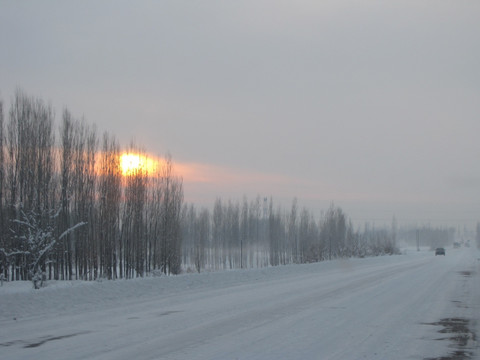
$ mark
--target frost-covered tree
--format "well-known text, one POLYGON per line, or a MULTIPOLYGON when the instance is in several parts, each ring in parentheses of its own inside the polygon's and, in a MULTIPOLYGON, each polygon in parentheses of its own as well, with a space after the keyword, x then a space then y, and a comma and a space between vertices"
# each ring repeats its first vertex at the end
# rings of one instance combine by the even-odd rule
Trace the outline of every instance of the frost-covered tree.
POLYGON ((28 278, 33 282, 35 290, 41 287, 45 278, 46 266, 52 260, 51 255, 56 244, 69 234, 79 227, 86 224, 82 222, 66 230, 57 238, 55 235, 55 220, 60 211, 53 213, 53 211, 45 210, 39 213, 32 211, 25 212, 21 210, 21 218, 12 221, 17 225, 18 230, 13 235, 19 248, 13 249, 13 254, 22 256, 22 264, 28 271, 28 278))
POLYGON ((340 256, 345 256, 346 224, 346 218, 341 208, 337 207, 333 204, 331 204, 324 217, 321 226, 321 234, 322 240, 328 248, 328 258, 331 259, 340 256))
MULTIPOLYGON (((21 210, 25 215, 34 212, 40 215, 48 213, 50 209, 55 208, 56 196, 56 184, 54 180, 55 152, 55 139, 53 125, 53 109, 41 100, 30 97, 19 90, 15 93, 10 109, 5 140, 5 157, 4 161, 6 182, 4 200, 4 206, 6 217, 4 226, 14 230, 5 235, 5 251, 11 254, 21 247, 16 236, 19 224, 15 224, 15 220, 22 220, 21 210)), ((24 279, 28 277, 28 270, 24 265, 24 259, 21 255, 15 256, 11 255, 5 263, 10 270, 12 279, 24 279)), ((41 220, 47 223, 47 218, 41 220)))

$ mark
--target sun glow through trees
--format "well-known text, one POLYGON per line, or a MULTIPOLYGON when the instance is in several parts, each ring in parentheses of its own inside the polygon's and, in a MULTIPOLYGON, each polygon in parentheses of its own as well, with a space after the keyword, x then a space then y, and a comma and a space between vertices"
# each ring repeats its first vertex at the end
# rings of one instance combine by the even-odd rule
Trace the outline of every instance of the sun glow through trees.
POLYGON ((159 165, 159 161, 148 157, 144 155, 128 153, 124 153, 120 159, 120 165, 123 176, 127 176, 134 175, 141 173, 146 175, 155 173, 158 169, 159 165))

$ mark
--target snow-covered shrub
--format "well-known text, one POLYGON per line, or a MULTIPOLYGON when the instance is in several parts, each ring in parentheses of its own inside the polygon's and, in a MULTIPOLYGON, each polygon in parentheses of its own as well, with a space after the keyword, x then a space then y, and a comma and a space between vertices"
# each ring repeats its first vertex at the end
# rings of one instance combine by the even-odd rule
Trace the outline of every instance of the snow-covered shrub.
POLYGON ((45 286, 46 282, 46 274, 45 272, 37 271, 32 277, 32 281, 34 289, 39 289, 45 286))
POLYGON ((24 265, 28 273, 28 277, 33 283, 34 289, 39 289, 43 284, 46 279, 45 268, 50 261, 50 255, 55 248, 56 243, 78 227, 86 224, 81 222, 63 232, 59 237, 55 236, 55 220, 60 211, 54 212, 53 210, 41 209, 41 212, 30 211, 28 212, 20 211, 21 215, 20 219, 12 220, 16 227, 14 237, 17 241, 18 248, 13 250, 12 254, 23 256, 25 262, 24 265))

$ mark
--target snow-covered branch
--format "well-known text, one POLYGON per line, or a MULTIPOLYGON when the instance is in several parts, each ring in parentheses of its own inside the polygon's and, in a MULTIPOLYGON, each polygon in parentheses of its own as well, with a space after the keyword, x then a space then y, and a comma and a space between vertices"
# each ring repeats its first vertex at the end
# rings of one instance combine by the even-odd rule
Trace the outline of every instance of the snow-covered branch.
POLYGON ((4 248, 0 248, 0 252, 4 254, 7 258, 11 256, 20 255, 28 255, 31 253, 28 251, 22 251, 18 250, 16 251, 6 252, 4 248))
POLYGON ((12 222, 18 224, 18 225, 22 225, 26 226, 31 229, 34 229, 35 227, 36 226, 29 223, 31 222, 26 221, 22 221, 17 219, 13 219, 15 220, 12 220, 12 222))
POLYGON ((86 222, 82 222, 78 223, 72 227, 63 232, 59 237, 58 240, 60 240, 67 235, 72 232, 76 229, 87 224, 86 222))

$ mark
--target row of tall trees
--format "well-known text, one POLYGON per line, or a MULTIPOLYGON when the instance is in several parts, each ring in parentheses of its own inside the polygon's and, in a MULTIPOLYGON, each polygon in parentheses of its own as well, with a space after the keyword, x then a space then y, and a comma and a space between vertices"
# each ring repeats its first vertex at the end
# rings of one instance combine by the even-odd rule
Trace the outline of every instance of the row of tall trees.
POLYGON ((288 210, 274 204, 273 199, 257 197, 250 201, 245 197, 240 201, 217 199, 211 210, 184 203, 182 179, 174 174, 173 163, 169 155, 155 167, 149 167, 146 153, 133 143, 126 151, 137 156, 136 166, 122 167, 122 150, 115 137, 108 133, 99 136, 95 127, 75 117, 66 109, 62 112, 59 126, 55 127, 55 115, 51 105, 17 90, 6 117, 0 99, 0 275, 10 280, 20 280, 37 278, 66 279, 131 278, 156 271, 166 274, 177 274, 184 270, 196 271, 259 267, 312 262, 341 257, 357 257, 396 253, 396 225, 389 230, 366 226, 363 231, 356 230, 342 209, 333 205, 317 219, 309 209, 299 207, 296 198, 288 210))
POLYGON ((183 263, 186 270, 195 271, 260 267, 313 262, 337 258, 372 256, 397 253, 396 242, 396 228, 382 229, 366 226, 364 231, 354 230, 352 223, 341 209, 333 204, 329 208, 319 219, 315 219, 313 213, 305 208, 299 210, 296 198, 288 211, 274 205, 273 199, 262 198, 258 197, 250 202, 246 197, 240 202, 216 200, 212 211, 206 208, 198 210, 192 204, 184 206, 181 218, 183 241, 183 263))
POLYGON ((433 250, 438 247, 445 247, 452 244, 455 241, 456 231, 455 227, 433 227, 429 225, 424 225, 422 226, 406 226, 399 229, 399 235, 404 242, 412 246, 417 246, 428 247, 433 250))
POLYGON ((140 159, 139 164, 127 172, 120 167, 122 153, 119 144, 112 135, 105 133, 100 139, 94 126, 89 125, 83 120, 74 118, 67 109, 63 111, 60 126, 56 130, 54 112, 51 106, 18 90, 14 96, 5 121, 3 104, 0 100, 0 275, 11 280, 33 279, 38 273, 47 278, 63 279, 132 278, 157 269, 167 274, 181 271, 181 247, 180 218, 183 201, 182 179, 174 175, 172 158, 161 159, 162 165, 153 169, 145 165, 147 157, 138 147, 131 145, 128 150, 140 159))

